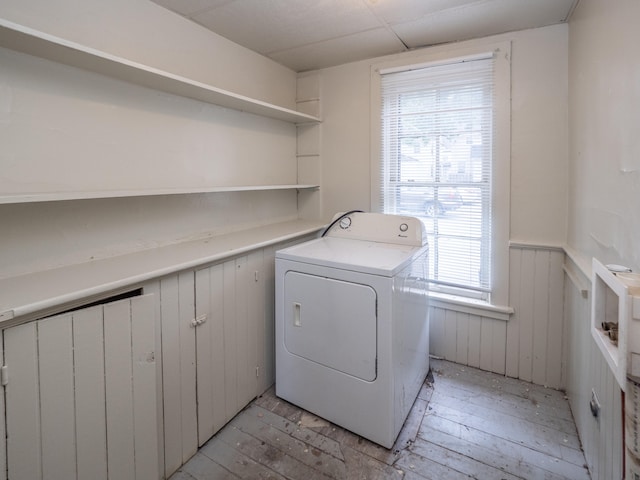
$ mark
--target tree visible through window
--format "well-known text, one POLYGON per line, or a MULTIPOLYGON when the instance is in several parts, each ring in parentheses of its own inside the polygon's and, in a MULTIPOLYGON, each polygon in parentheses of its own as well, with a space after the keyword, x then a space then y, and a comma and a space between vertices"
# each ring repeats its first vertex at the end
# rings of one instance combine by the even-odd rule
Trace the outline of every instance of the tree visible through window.
POLYGON ((491 243, 491 190, 494 118, 493 57, 484 57, 415 69, 382 74, 381 169, 383 209, 387 213, 407 214, 420 217, 426 226, 430 247, 430 275, 434 289, 487 300, 491 289, 492 260, 491 243))

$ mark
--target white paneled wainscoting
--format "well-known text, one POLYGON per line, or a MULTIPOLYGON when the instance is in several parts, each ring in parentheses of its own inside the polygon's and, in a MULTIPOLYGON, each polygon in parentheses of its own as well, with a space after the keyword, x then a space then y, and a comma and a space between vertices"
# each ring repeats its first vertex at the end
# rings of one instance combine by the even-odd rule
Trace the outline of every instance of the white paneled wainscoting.
POLYGON ((514 309, 510 315, 477 308, 462 308, 437 300, 432 302, 430 314, 431 326, 430 353, 443 359, 520 379, 566 392, 580 437, 591 476, 595 480, 623 479, 624 436, 622 403, 624 396, 612 372, 590 334, 591 302, 591 262, 567 247, 545 246, 512 243, 510 247, 510 306, 514 309), (597 416, 593 414, 590 405, 594 394, 599 408, 597 416))
POLYGON ((564 365, 563 356, 563 272, 564 252, 561 248, 520 244, 512 244, 510 250, 510 303, 515 311, 507 326, 506 349, 506 375, 553 388, 561 388, 565 387, 563 375, 564 365))
POLYGON ((431 355, 457 363, 474 367, 500 374, 505 374, 505 345, 507 325, 506 321, 502 320, 437 306, 430 306, 430 351, 431 355))
POLYGON ((563 272, 564 252, 562 248, 521 244, 512 244, 510 250, 510 306, 513 310, 511 314, 507 311, 487 310, 478 307, 462 308, 439 301, 432 302, 431 313, 431 339, 430 350, 432 354, 447 360, 554 388, 564 388, 563 335, 563 272))
POLYGON ((590 333, 591 305, 591 263, 581 258, 571 250, 567 250, 564 285, 566 334, 565 351, 567 370, 566 390, 592 479, 601 480, 628 478, 623 476, 623 455, 624 451, 623 438, 623 394, 612 371, 590 333), (589 407, 594 394, 599 405, 599 411, 596 417, 589 407))

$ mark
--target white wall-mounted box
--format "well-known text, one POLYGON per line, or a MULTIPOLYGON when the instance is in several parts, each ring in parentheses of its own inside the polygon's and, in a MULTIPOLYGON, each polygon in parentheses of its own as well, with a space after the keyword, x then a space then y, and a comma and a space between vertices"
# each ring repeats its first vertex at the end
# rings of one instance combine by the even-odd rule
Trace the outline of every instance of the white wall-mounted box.
POLYGON ((640 274, 630 273, 613 273, 604 265, 594 258, 592 264, 592 297, 591 332, 594 339, 615 376, 618 383, 622 390, 626 390, 626 375, 640 378, 640 274))

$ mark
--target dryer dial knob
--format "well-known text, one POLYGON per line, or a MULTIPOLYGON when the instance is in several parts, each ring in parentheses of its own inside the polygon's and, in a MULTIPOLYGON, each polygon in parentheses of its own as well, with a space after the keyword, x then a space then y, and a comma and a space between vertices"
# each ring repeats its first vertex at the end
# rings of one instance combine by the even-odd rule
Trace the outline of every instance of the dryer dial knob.
POLYGON ((352 222, 351 218, 349 217, 344 217, 344 218, 340 220, 339 224, 342 229, 346 229, 350 227, 352 222))
POLYGON ((408 225, 406 223, 402 223, 399 228, 401 232, 406 232, 408 229, 408 225))

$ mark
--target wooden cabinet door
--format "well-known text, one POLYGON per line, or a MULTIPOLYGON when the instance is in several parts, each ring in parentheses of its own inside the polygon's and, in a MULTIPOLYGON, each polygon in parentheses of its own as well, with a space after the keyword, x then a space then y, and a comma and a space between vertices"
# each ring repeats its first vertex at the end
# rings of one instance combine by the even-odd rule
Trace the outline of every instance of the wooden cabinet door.
MULTIPOLYGON (((228 262, 196 271, 196 318, 205 321, 197 327, 197 361, 198 367, 197 374, 198 392, 198 440, 199 446, 203 444, 226 423, 227 415, 226 406, 227 396, 225 378, 228 374, 229 367, 225 363, 225 332, 224 328, 225 308, 225 270, 228 274, 234 267, 234 262, 228 262)), ((227 339, 235 332, 235 328, 231 331, 231 324, 227 329, 227 339)), ((231 290, 227 287, 227 294, 231 290)))
POLYGON ((162 359, 158 366, 157 376, 158 382, 159 435, 160 469, 167 478, 196 453, 198 446, 198 434, 196 384, 196 350, 194 317, 195 313, 194 298, 194 271, 186 271, 159 279, 144 287, 145 293, 153 293, 155 298, 158 357, 162 359))
POLYGON ((4 355, 8 381, 5 387, 7 436, 7 476, 13 480, 56 479, 81 479, 154 480, 158 478, 154 318, 151 296, 141 296, 76 311, 9 328, 3 331, 4 355))
POLYGON ((202 445, 254 398, 273 385, 275 368, 274 339, 274 252, 280 246, 271 246, 209 267, 168 276, 150 283, 144 287, 145 293, 155 294, 157 356, 163 360, 157 364, 158 393, 159 463, 167 478, 192 456, 202 445))
POLYGON ((196 329, 198 416, 199 445, 203 444, 218 430, 267 387, 260 391, 261 379, 265 373, 265 348, 264 341, 266 328, 266 290, 267 280, 264 269, 263 250, 257 250, 248 255, 200 270, 196 271, 196 318, 198 322, 196 329))

